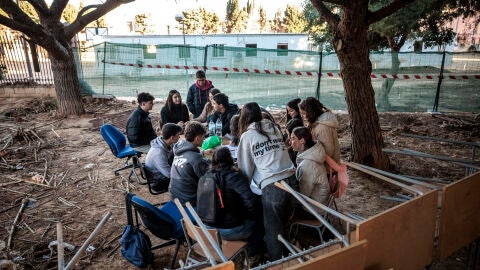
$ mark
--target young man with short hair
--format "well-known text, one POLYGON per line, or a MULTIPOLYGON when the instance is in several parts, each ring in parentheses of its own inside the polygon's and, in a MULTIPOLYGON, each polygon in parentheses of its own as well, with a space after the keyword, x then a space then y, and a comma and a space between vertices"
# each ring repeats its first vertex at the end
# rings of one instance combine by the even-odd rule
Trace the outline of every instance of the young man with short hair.
POLYGON ((157 136, 153 128, 150 117, 149 112, 153 107, 153 103, 154 97, 148 93, 143 92, 137 95, 138 106, 136 110, 132 112, 127 121, 126 128, 127 137, 130 145, 133 147, 150 144, 150 141, 156 138, 157 136))
POLYGON ((206 134, 206 129, 202 124, 196 121, 189 121, 186 126, 184 131, 185 139, 180 141, 173 146, 174 159, 172 165, 170 175, 171 180, 169 190, 171 194, 171 200, 178 198, 182 205, 189 201, 194 206, 196 205, 197 195, 197 188, 199 179, 205 174, 209 166, 209 161, 203 157, 199 149, 202 144, 206 134))
POLYGON ((168 123, 162 127, 162 135, 151 141, 151 147, 146 157, 145 166, 148 176, 155 183, 151 186, 154 191, 166 191, 168 188, 170 180, 170 175, 171 165, 173 161, 173 145, 178 142, 182 128, 178 124, 168 123))
POLYGON ((193 118, 199 117, 206 103, 208 102, 209 98, 208 94, 210 89, 215 87, 211 81, 206 79, 206 73, 202 70, 196 71, 196 82, 190 86, 187 96, 187 101, 186 101, 189 111, 193 114, 193 118))
POLYGON ((222 125, 222 135, 230 134, 231 130, 230 129, 230 122, 232 117, 238 113, 239 109, 236 104, 229 103, 229 97, 223 93, 219 93, 212 97, 212 105, 215 111, 212 115, 208 117, 207 122, 213 121, 215 123, 220 118, 222 125))

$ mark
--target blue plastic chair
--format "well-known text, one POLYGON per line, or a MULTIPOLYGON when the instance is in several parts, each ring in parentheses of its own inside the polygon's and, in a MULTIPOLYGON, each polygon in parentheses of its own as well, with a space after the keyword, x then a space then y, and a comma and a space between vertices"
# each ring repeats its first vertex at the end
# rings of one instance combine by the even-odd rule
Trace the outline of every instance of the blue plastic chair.
MULTIPOLYGON (((146 181, 141 181, 139 177, 136 172, 136 168, 141 168, 141 163, 139 159, 140 153, 134 150, 131 146, 126 144, 126 139, 124 134, 119 131, 116 127, 110 124, 103 124, 100 129, 101 135, 108 145, 113 155, 118 158, 127 158, 124 167, 114 171, 115 175, 119 175, 119 171, 131 168, 131 170, 128 179, 131 180, 131 176, 134 175, 140 184, 146 184, 146 181), (133 161, 130 163, 130 159, 133 161)), ((145 179, 143 172, 141 172, 141 176, 145 179)))
MULTIPOLYGON (((130 199, 130 204, 135 210, 135 215, 136 225, 139 225, 138 216, 140 216, 141 224, 155 236, 167 241, 152 247, 152 250, 155 249, 161 248, 175 244, 175 251, 170 264, 170 269, 173 269, 180 245, 184 242, 184 232, 181 223, 182 215, 172 200, 159 208, 139 197, 131 193, 126 194, 127 206, 130 199)), ((127 208, 127 218, 128 216, 128 211, 132 210, 127 208)))

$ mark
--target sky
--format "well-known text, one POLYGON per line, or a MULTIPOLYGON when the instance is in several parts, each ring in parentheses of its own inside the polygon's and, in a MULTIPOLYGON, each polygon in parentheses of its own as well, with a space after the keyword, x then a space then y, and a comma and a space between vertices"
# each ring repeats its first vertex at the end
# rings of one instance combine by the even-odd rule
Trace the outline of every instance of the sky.
MULTIPOLYGON (((157 31, 166 31, 169 24, 173 35, 177 29, 171 26, 176 26, 179 24, 175 20, 175 15, 183 11, 200 7, 204 8, 210 12, 214 12, 219 16, 222 21, 225 17, 227 0, 134 0, 136 1, 121 6, 106 15, 107 22, 112 29, 110 34, 120 34, 115 32, 119 31, 121 32, 126 21, 131 21, 136 14, 151 13, 151 18, 156 27, 157 31)), ((284 12, 286 5, 295 5, 300 7, 305 0, 255 0, 255 9, 257 10, 260 5, 266 10, 267 18, 272 19, 279 8, 284 12)), ((101 0, 83 0, 85 5, 99 3, 101 0)), ((238 0, 240 9, 246 5, 247 0, 238 0)), ((71 3, 78 6, 79 0, 70 0, 71 3)))

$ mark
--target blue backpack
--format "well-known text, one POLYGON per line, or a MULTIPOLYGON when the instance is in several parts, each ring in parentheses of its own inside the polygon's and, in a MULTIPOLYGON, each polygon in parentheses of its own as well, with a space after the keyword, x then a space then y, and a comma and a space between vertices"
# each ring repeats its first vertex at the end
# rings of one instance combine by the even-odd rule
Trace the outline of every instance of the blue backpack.
POLYGON ((131 199, 134 195, 129 192, 126 196, 126 203, 127 219, 128 223, 125 227, 122 235, 121 242, 122 247, 121 251, 124 258, 134 265, 143 268, 149 265, 153 265, 154 261, 154 257, 151 248, 151 242, 148 236, 136 226, 133 223, 131 204, 131 199))

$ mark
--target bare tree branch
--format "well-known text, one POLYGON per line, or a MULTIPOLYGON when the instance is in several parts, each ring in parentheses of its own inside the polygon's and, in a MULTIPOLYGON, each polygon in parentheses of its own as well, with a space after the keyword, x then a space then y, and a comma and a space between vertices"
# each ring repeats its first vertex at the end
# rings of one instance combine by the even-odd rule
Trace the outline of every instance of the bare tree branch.
POLYGON ((39 15, 47 16, 49 13, 48 7, 44 1, 42 0, 25 0, 29 3, 30 3, 39 15))
POLYGON ((63 12, 63 11, 68 3, 69 0, 54 0, 50 7, 50 13, 52 17, 51 19, 55 21, 59 21, 63 12))
MULTIPOLYGON (((11 22, 6 21, 6 23, 12 24, 19 23, 18 27, 22 28, 25 27, 33 27, 30 25, 35 25, 36 23, 17 6, 13 1, 1 0, 0 1, 0 9, 2 9, 10 18, 11 22)), ((28 30, 29 33, 33 30, 28 30)), ((15 28, 10 27, 13 29, 15 28)))
MULTIPOLYGON (((340 19, 339 19, 337 15, 333 14, 323 3, 325 1, 317 0, 311 0, 312 5, 313 5, 318 12, 320 17, 326 21, 333 29, 336 29, 340 19)), ((341 2, 345 5, 344 1, 339 1, 337 2, 341 2)), ((327 2, 332 2, 330 1, 329 1, 327 2)))
POLYGON ((131 2, 130 0, 107 0, 106 2, 100 5, 92 11, 84 15, 77 17, 76 20, 69 25, 65 27, 65 33, 67 38, 71 38, 88 24, 93 21, 96 20, 119 6, 126 3, 131 2))
POLYGON ((389 16, 405 6, 411 3, 416 0, 395 0, 388 5, 374 12, 369 12, 368 17, 368 25, 372 25, 371 24, 379 21, 384 18, 389 16))
POLYGON ((322 0, 322 2, 327 2, 333 4, 344 6, 348 5, 347 4, 347 1, 343 0, 322 0))

